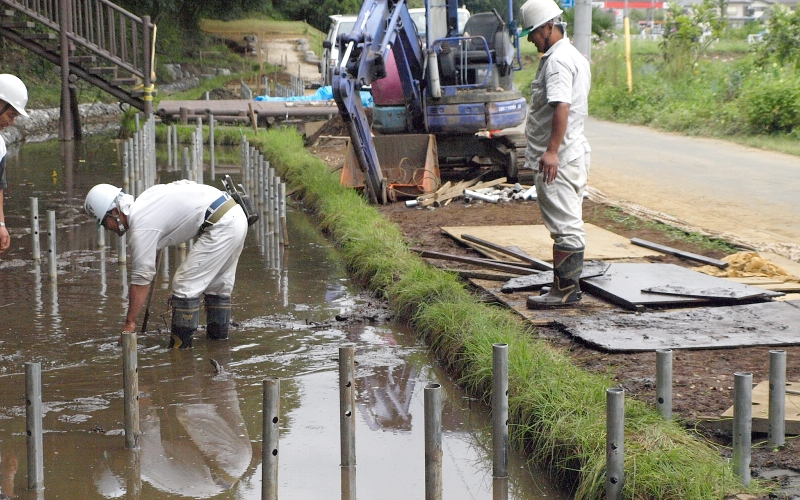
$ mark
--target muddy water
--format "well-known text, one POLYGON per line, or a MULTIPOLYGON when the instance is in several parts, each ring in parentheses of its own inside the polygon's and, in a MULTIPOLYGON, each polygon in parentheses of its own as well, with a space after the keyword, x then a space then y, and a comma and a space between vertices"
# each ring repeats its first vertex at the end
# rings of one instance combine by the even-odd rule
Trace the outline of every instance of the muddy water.
MULTIPOLYGON (((335 252, 299 209, 289 212, 289 245, 281 270, 270 269, 250 234, 238 269, 232 316, 237 324, 228 342, 208 342, 200 331, 191 351, 166 350, 169 285, 159 273, 148 333, 138 336, 141 451, 124 451, 121 355, 118 339, 126 308, 127 268, 117 262, 116 237, 106 233, 106 249, 99 249, 96 227, 81 213, 82 196, 97 182, 118 182, 120 168, 116 143, 106 138, 91 138, 71 150, 57 143, 31 144, 11 153, 5 210, 13 247, 0 256, 0 490, 11 498, 83 499, 121 498, 142 499, 202 498, 257 499, 261 496, 261 430, 262 380, 270 375, 281 378, 281 415, 279 499, 334 499, 340 497, 337 361, 339 346, 348 341, 356 344, 356 394, 358 413, 356 436, 358 498, 403 499, 424 498, 423 387, 432 380, 444 385, 443 490, 445 499, 492 499, 491 427, 486 408, 470 400, 440 372, 422 344, 400 326, 383 320, 371 301, 351 286, 335 252), (27 492, 24 362, 41 362, 44 410, 44 491, 38 495, 27 492), (31 236, 27 232, 30 196, 39 197, 43 259, 38 265, 31 258, 31 236), (57 211, 57 279, 49 278, 46 210, 57 211), (350 315, 349 322, 332 319, 338 314, 350 315), (210 359, 223 366, 219 374, 210 359)), ((513 453, 510 459, 511 499, 565 498, 513 453)), ((176 269, 178 254, 170 252, 170 270, 176 269)))

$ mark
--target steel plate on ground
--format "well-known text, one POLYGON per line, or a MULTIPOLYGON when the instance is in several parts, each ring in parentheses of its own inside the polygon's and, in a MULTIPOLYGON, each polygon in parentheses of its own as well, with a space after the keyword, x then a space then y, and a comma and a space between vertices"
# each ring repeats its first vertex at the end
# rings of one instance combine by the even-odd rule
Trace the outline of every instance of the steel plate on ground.
POLYGON ((639 306, 686 306, 707 304, 713 301, 719 303, 732 300, 728 298, 722 299, 701 298, 676 295, 667 295, 642 291, 655 287, 678 286, 695 289, 726 288, 732 290, 746 290, 757 291, 759 296, 768 297, 775 297, 783 295, 779 292, 773 292, 707 275, 672 264, 638 263, 613 263, 603 276, 582 280, 582 288, 587 291, 628 309, 634 310, 639 306))
POLYGON ((637 314, 603 314, 590 317, 561 318, 556 321, 570 334, 606 351, 617 352, 651 351, 658 349, 707 349, 746 346, 777 346, 800 345, 800 301, 784 301, 716 307, 705 307, 674 311, 637 314))

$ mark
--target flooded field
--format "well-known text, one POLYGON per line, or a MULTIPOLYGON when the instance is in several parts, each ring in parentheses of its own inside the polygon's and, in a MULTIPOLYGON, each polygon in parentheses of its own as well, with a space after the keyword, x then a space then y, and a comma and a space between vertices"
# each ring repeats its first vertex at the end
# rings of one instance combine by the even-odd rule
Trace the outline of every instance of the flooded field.
MULTIPOLYGON (((424 497, 423 389, 429 381, 444 386, 443 435, 443 499, 492 499, 491 424, 486 407, 471 400, 449 382, 413 334, 383 318, 384 312, 350 284, 334 250, 296 206, 288 212, 289 243, 279 271, 267 264, 251 233, 239 264, 233 299, 233 328, 228 342, 210 342, 198 331, 192 350, 167 350, 169 282, 159 272, 148 332, 138 337, 141 443, 138 453, 124 450, 122 352, 118 342, 127 304, 127 266, 117 263, 117 237, 106 232, 106 248, 99 247, 97 229, 81 209, 85 193, 97 182, 121 183, 119 144, 106 138, 89 138, 72 150, 60 143, 29 144, 9 155, 5 213, 13 244, 0 259, 0 493, 11 498, 80 499, 127 498, 153 500, 187 498, 253 499, 261 498, 262 379, 274 376, 281 378, 281 425, 279 467, 279 499, 340 499, 338 349, 344 343, 355 343, 357 424, 356 439, 358 498, 403 500, 424 497), (44 411, 44 492, 27 492, 24 363, 41 362, 44 411), (28 198, 38 197, 43 258, 39 263, 32 261, 28 198), (48 275, 46 210, 56 210, 58 275, 55 280, 48 275), (223 366, 219 374, 211 360, 223 366)), ((510 499, 566 499, 535 471, 529 470, 519 456, 511 454, 510 499)), ((170 251, 169 271, 178 267, 178 252, 170 251)))

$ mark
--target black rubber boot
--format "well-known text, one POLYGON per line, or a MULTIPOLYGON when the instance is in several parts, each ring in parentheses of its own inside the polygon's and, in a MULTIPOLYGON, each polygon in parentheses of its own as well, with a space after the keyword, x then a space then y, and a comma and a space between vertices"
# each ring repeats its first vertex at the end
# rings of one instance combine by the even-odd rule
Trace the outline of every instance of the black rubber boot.
POLYGON ((525 305, 530 309, 547 309, 575 305, 580 299, 580 277, 582 272, 584 256, 584 248, 575 249, 560 247, 554 245, 553 250, 554 282, 548 293, 538 296, 529 296, 525 305))
POLYGON ((227 340, 231 315, 231 296, 205 295, 205 305, 207 316, 207 335, 209 339, 216 340, 227 340))
POLYGON ((171 339, 169 344, 169 348, 179 348, 181 349, 190 348, 192 344, 192 335, 197 329, 199 321, 199 316, 200 298, 180 298, 173 296, 170 300, 170 304, 172 308, 171 339))

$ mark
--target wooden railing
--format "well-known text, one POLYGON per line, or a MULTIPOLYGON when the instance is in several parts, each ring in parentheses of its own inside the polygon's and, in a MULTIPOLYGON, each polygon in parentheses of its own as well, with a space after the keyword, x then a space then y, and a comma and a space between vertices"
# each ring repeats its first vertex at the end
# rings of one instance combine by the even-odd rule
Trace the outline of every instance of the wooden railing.
POLYGON ((67 1, 69 6, 67 24, 67 37, 78 46, 82 47, 103 58, 134 75, 147 80, 151 69, 152 50, 146 50, 153 45, 155 26, 150 23, 146 26, 144 20, 128 12, 107 0, 0 0, 4 4, 57 31, 61 31, 60 1, 67 1))

